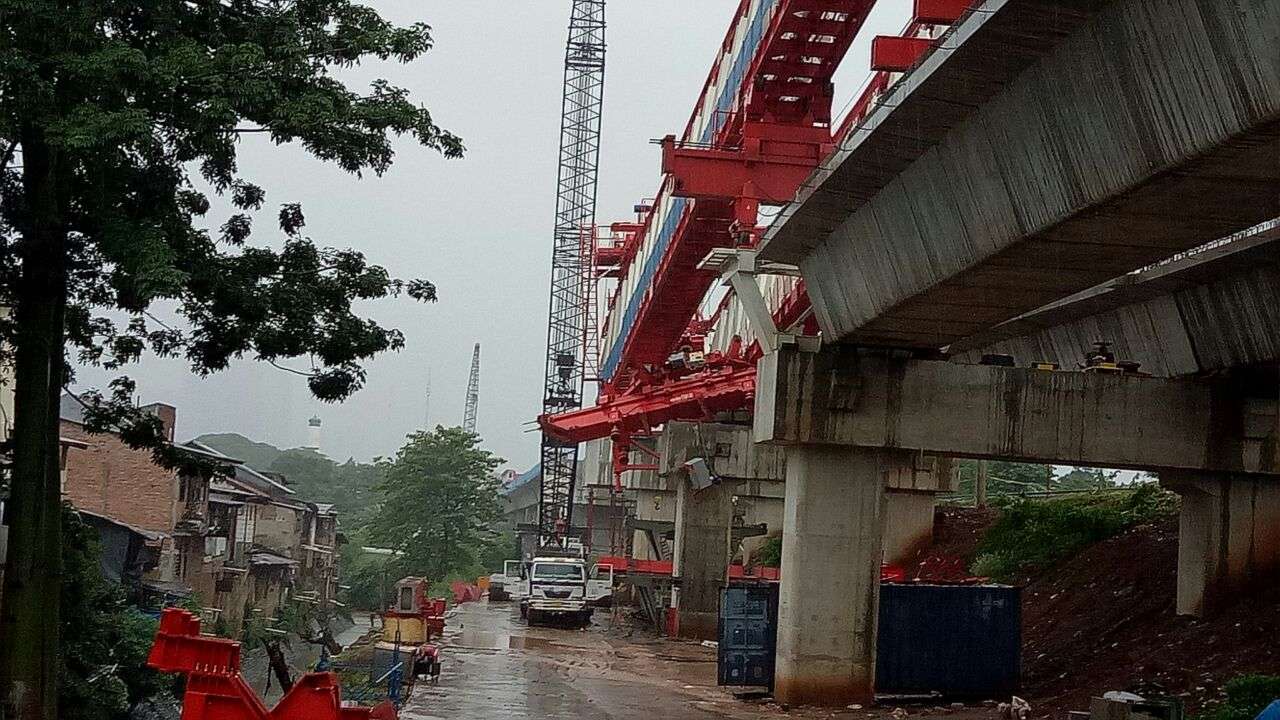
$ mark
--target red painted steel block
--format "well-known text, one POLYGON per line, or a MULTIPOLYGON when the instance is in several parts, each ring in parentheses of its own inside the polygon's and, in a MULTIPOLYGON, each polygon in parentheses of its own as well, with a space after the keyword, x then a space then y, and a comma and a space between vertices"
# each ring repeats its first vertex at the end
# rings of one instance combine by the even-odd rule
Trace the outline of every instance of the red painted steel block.
POLYGON ((915 23, 926 24, 951 25, 958 21, 969 9, 975 0, 915 0, 913 14, 915 23))
POLYGON ((159 628, 148 659, 148 666, 158 671, 182 673, 187 675, 181 720, 397 720, 395 707, 386 702, 375 708, 343 708, 337 676, 332 673, 310 673, 302 676, 274 709, 268 710, 262 701, 240 676, 240 642, 200 635, 200 619, 186 611, 170 608, 163 611, 159 628))
POLYGON ((892 72, 905 72, 913 67, 934 42, 934 39, 915 37, 877 36, 872 40, 871 57, 872 70, 892 72))

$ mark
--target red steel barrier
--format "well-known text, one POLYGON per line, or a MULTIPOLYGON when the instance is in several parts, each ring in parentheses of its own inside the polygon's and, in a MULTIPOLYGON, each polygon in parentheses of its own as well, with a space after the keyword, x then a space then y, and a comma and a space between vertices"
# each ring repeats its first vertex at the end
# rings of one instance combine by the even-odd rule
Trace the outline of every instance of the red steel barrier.
POLYGON ((160 672, 182 673, 187 676, 181 720, 397 720, 398 715, 392 703, 385 702, 374 708, 345 708, 341 706, 341 695, 337 676, 329 671, 304 674, 272 710, 268 710, 262 700, 240 676, 240 642, 200 635, 200 620, 190 612, 169 607, 163 611, 155 640, 147 661, 148 666, 160 672))

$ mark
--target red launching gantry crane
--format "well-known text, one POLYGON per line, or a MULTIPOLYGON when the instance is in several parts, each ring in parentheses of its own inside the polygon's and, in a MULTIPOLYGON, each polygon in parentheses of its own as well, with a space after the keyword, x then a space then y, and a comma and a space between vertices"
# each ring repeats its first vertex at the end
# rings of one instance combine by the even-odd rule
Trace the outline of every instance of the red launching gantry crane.
MULTIPOLYGON (((620 489, 622 472, 655 466, 630 462, 632 449, 651 456, 652 450, 631 441, 672 420, 703 420, 717 413, 750 408, 755 388, 755 361, 762 351, 757 341, 747 346, 736 336, 723 352, 705 352, 705 335, 731 300, 727 295, 711 318, 698 317, 698 309, 719 277, 717 269, 703 262, 714 249, 749 249, 758 244, 763 230, 756 226, 760 204, 782 205, 790 201, 813 171, 862 120, 898 74, 913 67, 935 43, 935 28, 956 22, 974 0, 915 0, 913 18, 901 37, 876 37, 872 45, 872 80, 839 127, 832 129, 833 75, 876 0, 742 0, 684 133, 661 140, 663 181, 658 195, 640 222, 612 224, 612 239, 593 251, 597 277, 617 277, 619 286, 609 302, 599 398, 594 407, 539 417, 544 435, 575 443, 605 437, 612 438, 614 486, 620 489)), ((783 332, 800 325, 807 335, 818 331, 802 280, 771 311, 775 327, 783 332)))

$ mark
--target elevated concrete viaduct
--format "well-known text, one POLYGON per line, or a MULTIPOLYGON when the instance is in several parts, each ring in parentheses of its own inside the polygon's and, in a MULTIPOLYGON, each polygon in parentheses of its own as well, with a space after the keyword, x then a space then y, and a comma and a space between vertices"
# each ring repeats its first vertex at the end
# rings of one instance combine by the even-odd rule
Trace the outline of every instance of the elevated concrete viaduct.
MULTIPOLYGON (((1210 374, 1264 396, 1280 379, 1280 223, 1272 222, 1255 233, 1208 250, 1119 279, 1002 324, 953 346, 955 362, 975 362, 986 353, 1010 354, 1020 363, 1049 360, 1068 368, 1079 359, 1080 349, 1097 340, 1110 341, 1118 357, 1140 362, 1144 371, 1167 377, 1210 374)), ((1180 614, 1203 614, 1216 602, 1273 577, 1280 552, 1280 484, 1257 478, 1168 469, 1160 474, 1162 483, 1182 496, 1177 604, 1180 614)), ((1266 424, 1266 414, 1248 416, 1248 422, 1266 424)))
POLYGON ((760 257, 800 265, 820 325, 826 337, 896 347, 942 347, 995 324, 1197 245, 1280 215, 1280 54, 1280 4, 1183 0, 1126 0, 1065 3, 1033 0, 989 0, 945 35, 940 47, 890 90, 883 103, 809 181, 766 234, 760 257))
POLYGON ((888 357, 847 346, 806 353, 789 343, 759 362, 754 430, 757 441, 787 445, 786 506, 776 688, 784 702, 850 703, 872 691, 879 561, 885 529, 885 488, 907 474, 920 453, 942 453, 965 457, 1155 470, 1190 501, 1182 529, 1192 539, 1183 551, 1179 609, 1198 612, 1214 582, 1231 580, 1215 593, 1276 575, 1280 562, 1280 472, 1280 387, 1275 383, 1238 383, 1232 378, 1162 378, 1088 372, 1049 371, 888 357))
MULTIPOLYGON (((1155 470, 1192 500, 1182 528, 1202 546, 1183 561, 1183 575, 1201 574, 1179 597, 1180 608, 1194 610, 1216 578, 1265 576, 1276 568, 1264 524, 1280 525, 1268 488, 1280 479, 1280 433, 1276 384, 1256 376, 1184 377, 1177 364, 1230 367, 1275 339, 1214 359, 1193 349, 1158 378, 966 365, 926 359, 1015 317, 1194 247, 1280 216, 1280 2, 1205 2, 1198 0, 988 0, 958 22, 823 164, 766 233, 760 258, 799 266, 827 349, 812 354, 786 344, 758 364, 755 439, 787 446, 786 509, 775 695, 782 703, 838 705, 869 700, 873 690, 879 564, 884 535, 886 486, 910 470, 920 453, 1155 470)), ((1264 277, 1254 277, 1232 311, 1205 301, 1202 314, 1181 317, 1191 335, 1225 332, 1268 297, 1264 277)))

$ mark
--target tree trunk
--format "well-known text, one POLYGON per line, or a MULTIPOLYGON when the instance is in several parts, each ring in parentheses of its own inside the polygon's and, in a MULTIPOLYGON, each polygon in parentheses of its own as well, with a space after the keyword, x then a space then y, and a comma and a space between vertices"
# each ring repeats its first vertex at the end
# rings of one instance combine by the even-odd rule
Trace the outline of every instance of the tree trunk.
POLYGON ((0 713, 6 720, 56 720, 62 553, 59 449, 59 405, 64 372, 63 343, 67 285, 66 254, 67 236, 62 220, 62 182, 59 159, 36 128, 27 127, 22 130, 24 192, 30 214, 18 250, 23 265, 16 296, 17 345, 15 349, 15 409, 12 478, 9 506, 9 545, 0 618, 0 713))
POLYGON ((281 688, 282 693, 287 693, 293 687, 293 680, 286 660, 280 647, 279 641, 263 641, 268 656, 269 666, 281 688))

